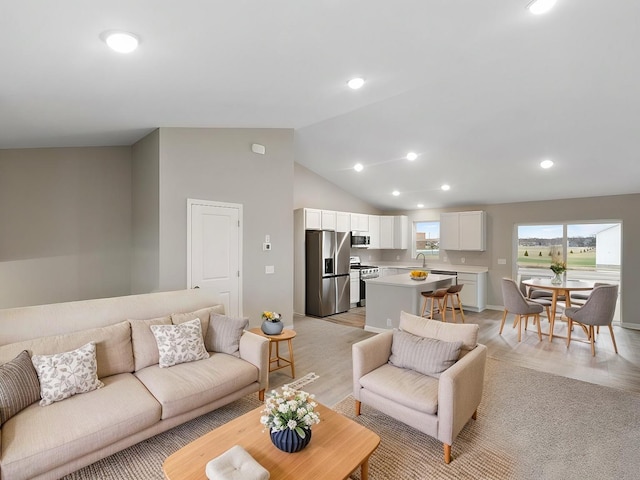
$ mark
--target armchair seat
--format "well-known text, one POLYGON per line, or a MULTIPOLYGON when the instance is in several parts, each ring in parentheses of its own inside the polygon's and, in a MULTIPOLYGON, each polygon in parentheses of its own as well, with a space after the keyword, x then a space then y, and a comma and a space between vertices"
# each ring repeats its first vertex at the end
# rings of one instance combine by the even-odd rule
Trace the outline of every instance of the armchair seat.
POLYGON ((385 364, 359 379, 363 388, 399 404, 414 410, 432 415, 437 413, 438 403, 438 379, 407 369, 396 367, 389 364, 385 364))

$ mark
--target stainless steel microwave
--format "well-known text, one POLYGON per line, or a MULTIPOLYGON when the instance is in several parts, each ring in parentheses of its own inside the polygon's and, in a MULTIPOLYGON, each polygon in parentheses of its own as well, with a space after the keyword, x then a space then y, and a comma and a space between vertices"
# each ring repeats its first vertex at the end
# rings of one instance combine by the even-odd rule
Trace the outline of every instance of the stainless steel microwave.
POLYGON ((370 236, 366 235, 356 234, 352 234, 351 239, 351 247, 356 248, 368 248, 370 244, 370 236))

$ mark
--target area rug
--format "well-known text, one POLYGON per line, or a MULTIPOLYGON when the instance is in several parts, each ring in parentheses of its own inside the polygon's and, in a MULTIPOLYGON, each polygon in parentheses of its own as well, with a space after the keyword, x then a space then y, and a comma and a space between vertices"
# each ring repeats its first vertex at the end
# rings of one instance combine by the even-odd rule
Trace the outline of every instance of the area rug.
MULTIPOLYGON (((350 395, 332 408, 379 434, 382 442, 370 459, 370 480, 415 479, 457 479, 559 479, 564 480, 605 479, 637 479, 640 471, 640 457, 635 450, 640 443, 640 396, 634 394, 515 366, 489 358, 485 378, 485 388, 477 419, 469 421, 454 443, 452 449, 453 461, 448 465, 443 464, 442 443, 364 405, 360 417, 354 417, 354 400, 350 395)), ((251 395, 134 446, 65 477, 65 480, 96 479, 141 480, 163 480, 162 465, 165 458, 186 444, 214 428, 260 405, 256 395, 251 395)), ((360 478, 357 470, 351 477, 355 480, 360 478)))
POLYGON ((290 382, 286 384, 291 388, 296 389, 300 389, 306 385, 310 384, 316 380, 321 377, 313 372, 310 372, 297 380, 290 382))

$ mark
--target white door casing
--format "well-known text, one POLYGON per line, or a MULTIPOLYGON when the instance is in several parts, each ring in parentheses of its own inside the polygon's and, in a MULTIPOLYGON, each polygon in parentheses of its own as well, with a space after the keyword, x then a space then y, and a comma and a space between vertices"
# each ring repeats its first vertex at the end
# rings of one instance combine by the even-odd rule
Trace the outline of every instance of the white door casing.
POLYGON ((240 274, 242 270, 242 205, 193 199, 187 199, 187 288, 204 288, 214 290, 224 306, 226 315, 242 317, 242 284, 240 274))

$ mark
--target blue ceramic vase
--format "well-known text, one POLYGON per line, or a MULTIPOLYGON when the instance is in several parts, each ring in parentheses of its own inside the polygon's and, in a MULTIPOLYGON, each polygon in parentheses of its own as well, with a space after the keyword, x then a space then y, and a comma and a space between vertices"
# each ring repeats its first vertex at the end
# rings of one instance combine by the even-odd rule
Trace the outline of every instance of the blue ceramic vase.
POLYGON ((288 453, 294 453, 300 451, 306 447, 310 443, 312 433, 310 428, 304 428, 305 434, 305 438, 300 437, 296 431, 287 428, 287 429, 275 432, 271 432, 270 434, 272 442, 278 449, 288 453))
POLYGON ((261 327, 262 332, 268 335, 277 335, 282 333, 283 328, 283 324, 280 320, 276 322, 272 322, 270 321, 264 320, 261 327))

